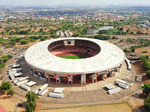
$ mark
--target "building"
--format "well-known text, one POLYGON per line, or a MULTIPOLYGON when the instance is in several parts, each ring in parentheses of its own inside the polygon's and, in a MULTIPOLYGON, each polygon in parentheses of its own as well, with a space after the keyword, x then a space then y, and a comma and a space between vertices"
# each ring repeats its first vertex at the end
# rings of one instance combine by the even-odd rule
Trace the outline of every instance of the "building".
POLYGON ((69 38, 64 38, 52 39, 40 42, 28 48, 25 54, 25 59, 29 67, 30 71, 34 76, 38 77, 43 80, 48 82, 53 81, 57 81, 55 82, 61 84, 59 83, 77 84, 86 85, 86 83, 90 83, 95 82, 106 79, 106 78, 114 76, 118 72, 121 67, 122 64, 125 60, 125 55, 123 51, 119 48, 111 43, 100 40, 87 38, 83 38, 67 37, 69 38), (68 55, 80 55, 84 56, 84 58, 78 59, 66 59, 61 57, 61 56, 65 56, 68 55))

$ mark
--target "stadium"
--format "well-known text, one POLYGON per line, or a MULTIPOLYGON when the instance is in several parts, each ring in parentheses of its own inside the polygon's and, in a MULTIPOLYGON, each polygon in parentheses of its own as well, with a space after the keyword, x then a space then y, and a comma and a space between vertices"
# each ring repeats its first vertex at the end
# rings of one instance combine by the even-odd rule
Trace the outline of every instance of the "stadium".
POLYGON ((55 82, 59 84, 61 83, 65 83, 69 85, 72 84, 78 84, 85 85, 88 83, 92 83, 103 80, 107 79, 107 78, 115 76, 119 71, 123 62, 125 61, 125 55, 123 51, 121 49, 114 45, 108 42, 100 40, 88 38, 72 37, 68 38, 64 38, 52 39, 40 42, 28 48, 25 54, 25 60, 27 63, 30 71, 35 77, 39 77, 42 80, 49 82, 55 82))

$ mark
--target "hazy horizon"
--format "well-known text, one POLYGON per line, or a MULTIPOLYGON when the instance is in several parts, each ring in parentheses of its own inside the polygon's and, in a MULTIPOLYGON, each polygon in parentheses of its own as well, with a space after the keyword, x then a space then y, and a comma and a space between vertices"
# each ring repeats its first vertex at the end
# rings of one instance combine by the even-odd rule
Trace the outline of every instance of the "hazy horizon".
POLYGON ((94 0, 90 1, 92 0, 73 0, 75 1, 67 0, 1 0, 0 3, 0 5, 7 6, 18 6, 16 5, 20 6, 18 5, 27 6, 40 6, 44 5, 49 6, 101 6, 114 5, 129 6, 150 6, 150 0, 142 0, 144 1, 138 0, 108 0, 102 1, 94 0))

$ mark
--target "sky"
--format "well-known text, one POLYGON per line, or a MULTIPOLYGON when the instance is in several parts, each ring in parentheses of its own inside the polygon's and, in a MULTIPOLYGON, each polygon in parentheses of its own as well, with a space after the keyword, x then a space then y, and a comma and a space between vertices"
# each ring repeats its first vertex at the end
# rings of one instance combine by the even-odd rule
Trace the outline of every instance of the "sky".
POLYGON ((38 6, 42 5, 53 6, 59 6, 57 5, 62 6, 60 5, 65 6, 69 6, 73 5, 71 6, 77 5, 81 6, 81 5, 85 6, 87 5, 92 6, 96 6, 111 5, 125 5, 136 6, 134 5, 138 6, 136 5, 141 6, 141 5, 144 6, 150 6, 150 0, 0 0, 0 5, 6 5, 4 6, 11 5, 19 5, 34 6, 38 5, 38 6))

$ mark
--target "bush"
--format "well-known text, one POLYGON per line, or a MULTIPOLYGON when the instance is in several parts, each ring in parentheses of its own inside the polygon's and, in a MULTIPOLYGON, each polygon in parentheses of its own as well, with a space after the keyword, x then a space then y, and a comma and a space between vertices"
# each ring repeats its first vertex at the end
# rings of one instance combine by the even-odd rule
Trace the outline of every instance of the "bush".
POLYGON ((145 64, 145 68, 146 70, 150 70, 150 62, 147 61, 145 64))
POLYGON ((28 42, 28 40, 26 39, 21 39, 20 42, 22 44, 27 44, 28 42))
POLYGON ((35 111, 36 107, 36 99, 38 99, 38 95, 33 92, 28 92, 25 97, 27 98, 27 102, 26 103, 25 108, 27 112, 31 112, 35 111))
POLYGON ((140 53, 149 53, 147 51, 143 51, 140 53))
POLYGON ((13 95, 14 94, 14 90, 10 89, 8 89, 7 92, 8 95, 13 95))
POLYGON ((147 72, 146 70, 146 74, 150 79, 150 70, 148 70, 147 72))
POLYGON ((118 37, 114 36, 113 35, 112 39, 118 39, 118 37))
POLYGON ((25 106, 26 112, 31 112, 35 111, 36 107, 36 102, 32 101, 28 102, 27 101, 25 106))
POLYGON ((132 53, 133 52, 135 51, 135 47, 133 46, 132 45, 130 49, 132 53))
POLYGON ((11 55, 7 55, 8 59, 10 59, 14 56, 11 55))
POLYGON ((8 61, 8 57, 6 56, 2 56, 1 59, 3 62, 7 62, 8 61))
POLYGON ((11 85, 12 86, 10 82, 10 81, 3 82, 5 81, 3 81, 1 85, 1 89, 3 90, 7 90, 11 89, 11 85))
POLYGON ((0 68, 4 68, 6 64, 4 63, 0 63, 0 68))
POLYGON ((108 36, 101 35, 98 35, 94 36, 95 39, 106 40, 110 39, 112 37, 108 36))
POLYGON ((130 53, 131 51, 129 49, 125 48, 123 51, 126 53, 130 53))
POLYGON ((5 75, 0 76, 0 80, 1 80, 5 77, 4 76, 5 75))
POLYGON ((45 36, 43 37, 41 37, 40 40, 43 41, 47 39, 49 37, 45 36))
POLYGON ((148 96, 144 101, 144 105, 145 109, 149 112, 150 108, 150 93, 148 96))
POLYGON ((142 86, 143 92, 143 94, 147 94, 146 95, 150 94, 150 83, 146 83, 148 84, 144 84, 144 86, 142 86))

